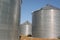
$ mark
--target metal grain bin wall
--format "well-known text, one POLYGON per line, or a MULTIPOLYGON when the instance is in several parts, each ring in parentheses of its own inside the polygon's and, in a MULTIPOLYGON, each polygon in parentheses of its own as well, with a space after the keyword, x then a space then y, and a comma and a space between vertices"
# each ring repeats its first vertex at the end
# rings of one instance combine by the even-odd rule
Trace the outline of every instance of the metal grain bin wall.
POLYGON ((32 19, 32 35, 33 37, 44 38, 56 38, 60 37, 60 9, 55 7, 51 5, 48 5, 44 7, 39 10, 33 12, 32 19))
POLYGON ((19 11, 20 7, 20 0, 0 0, 0 40, 17 40, 17 35, 16 31, 18 31, 17 28, 18 27, 20 18, 19 19, 20 11, 19 13, 20 9, 19 11))
POLYGON ((27 21, 25 22, 22 24, 21 23, 20 30, 20 36, 31 36, 32 34, 32 27, 30 22, 27 21))

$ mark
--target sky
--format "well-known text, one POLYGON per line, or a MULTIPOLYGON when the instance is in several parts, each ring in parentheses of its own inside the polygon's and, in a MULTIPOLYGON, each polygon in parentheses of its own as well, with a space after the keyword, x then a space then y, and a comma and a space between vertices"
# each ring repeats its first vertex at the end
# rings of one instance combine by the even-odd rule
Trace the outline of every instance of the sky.
POLYGON ((23 22, 28 21, 32 23, 32 12, 33 12, 45 6, 47 5, 45 4, 49 4, 54 6, 60 8, 60 0, 22 0, 21 11, 21 18, 20 23, 25 23, 23 22))

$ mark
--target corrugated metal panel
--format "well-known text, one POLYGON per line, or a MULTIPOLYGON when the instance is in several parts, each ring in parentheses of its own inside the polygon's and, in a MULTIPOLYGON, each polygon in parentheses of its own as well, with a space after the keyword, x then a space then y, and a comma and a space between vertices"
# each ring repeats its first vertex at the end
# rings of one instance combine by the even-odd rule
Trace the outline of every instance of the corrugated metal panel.
POLYGON ((17 29, 19 25, 20 15, 19 17, 20 13, 19 11, 21 10, 19 10, 20 8, 19 4, 20 6, 20 1, 18 0, 0 0, 0 40, 17 40, 17 35, 16 37, 17 33, 16 35, 16 30, 19 31, 17 29))
POLYGON ((60 36, 60 10, 52 8, 52 6, 48 7, 48 9, 46 9, 46 6, 45 9, 42 8, 42 10, 39 11, 36 11, 33 14, 32 26, 33 28, 32 28, 32 35, 33 37, 39 37, 39 38, 57 38, 58 36, 60 36), (49 9, 49 8, 52 8, 52 9, 49 9), (45 9, 46 9, 46 10, 45 9))
POLYGON ((25 23, 21 24, 20 28, 21 34, 19 35, 29 36, 27 35, 32 35, 32 29, 31 22, 30 24, 27 20, 25 23))

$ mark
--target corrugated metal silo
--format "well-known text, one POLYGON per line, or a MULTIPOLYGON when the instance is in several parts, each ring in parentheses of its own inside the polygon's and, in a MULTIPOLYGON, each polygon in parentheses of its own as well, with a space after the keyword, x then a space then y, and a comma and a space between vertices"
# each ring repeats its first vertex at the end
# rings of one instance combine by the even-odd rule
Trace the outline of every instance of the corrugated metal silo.
POLYGON ((33 16, 31 17, 33 17, 32 22, 32 35, 33 37, 44 38, 56 38, 60 37, 60 9, 55 7, 51 5, 46 5, 46 6, 42 8, 39 10, 33 12, 33 16))
POLYGON ((20 11, 19 13, 20 9, 20 6, 21 2, 20 4, 21 0, 0 0, 0 40, 17 40, 17 35, 16 31, 19 31, 17 29, 19 25, 20 15, 20 11))
POLYGON ((31 36, 32 34, 32 27, 30 22, 27 21, 25 22, 22 24, 21 24, 20 29, 21 33, 20 31, 20 36, 31 36))

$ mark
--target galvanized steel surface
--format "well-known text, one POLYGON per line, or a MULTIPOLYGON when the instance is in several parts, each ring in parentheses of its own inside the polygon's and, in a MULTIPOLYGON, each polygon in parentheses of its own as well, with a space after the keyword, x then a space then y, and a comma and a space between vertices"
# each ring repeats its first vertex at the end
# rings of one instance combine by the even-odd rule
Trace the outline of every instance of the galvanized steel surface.
POLYGON ((25 23, 21 24, 20 29, 21 33, 20 34, 21 37, 22 35, 25 36, 32 35, 32 29, 31 22, 30 24, 27 20, 25 23))
POLYGON ((42 9, 34 12, 33 12, 33 16, 32 15, 33 19, 32 19, 32 35, 33 37, 38 37, 38 38, 57 38, 60 37, 60 10, 59 9, 52 8, 52 6, 46 6, 45 8, 43 8, 42 9), (48 8, 47 8, 48 7, 48 8), (50 8, 50 9, 49 9, 50 8))
POLYGON ((15 1, 17 0, 0 0, 0 40, 17 40, 17 34, 15 34, 18 26, 19 24, 19 18, 20 20, 19 15, 19 7, 18 2, 20 5, 19 0, 15 1), (13 33, 13 31, 14 31, 14 32, 13 33), (14 35, 13 36, 13 34, 14 34, 14 35))

